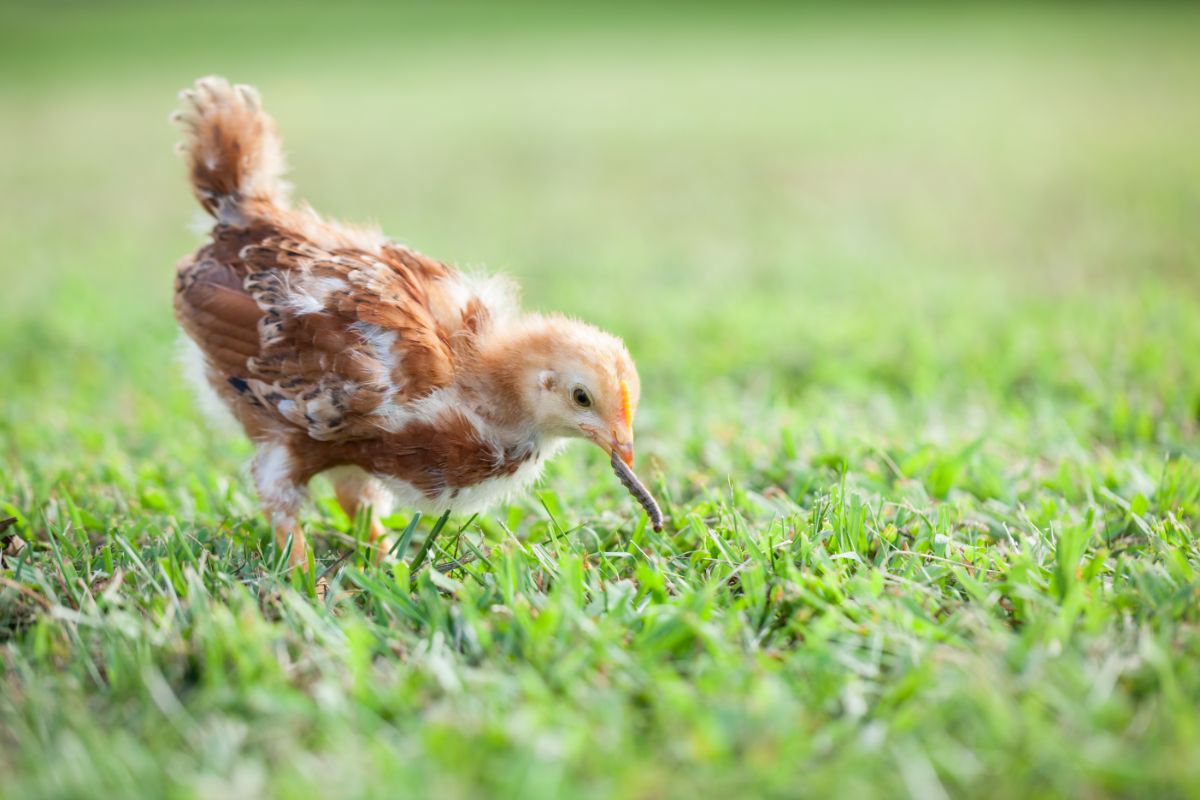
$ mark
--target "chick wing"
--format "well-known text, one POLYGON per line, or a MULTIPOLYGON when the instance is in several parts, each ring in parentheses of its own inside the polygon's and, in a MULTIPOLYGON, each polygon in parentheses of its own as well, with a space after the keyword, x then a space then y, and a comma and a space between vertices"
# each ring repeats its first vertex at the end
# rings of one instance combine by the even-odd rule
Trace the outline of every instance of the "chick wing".
POLYGON ((458 361, 487 320, 488 310, 483 303, 450 296, 458 286, 457 275, 445 265, 399 246, 386 245, 374 251, 322 248, 295 232, 264 223, 244 227, 217 226, 212 243, 178 265, 175 307, 177 318, 206 356, 210 377, 225 381, 273 425, 293 426, 319 442, 367 438, 378 434, 405 406, 452 382, 458 361))

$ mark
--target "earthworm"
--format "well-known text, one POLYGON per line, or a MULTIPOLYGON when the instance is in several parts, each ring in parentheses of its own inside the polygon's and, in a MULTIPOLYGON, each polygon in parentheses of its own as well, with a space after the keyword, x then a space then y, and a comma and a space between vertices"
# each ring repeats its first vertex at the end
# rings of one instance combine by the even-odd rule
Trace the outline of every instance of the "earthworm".
POLYGON ((645 510, 655 532, 661 532, 663 528, 663 515, 657 503, 649 492, 629 466, 625 463, 614 449, 610 462, 615 473, 621 482, 645 510))

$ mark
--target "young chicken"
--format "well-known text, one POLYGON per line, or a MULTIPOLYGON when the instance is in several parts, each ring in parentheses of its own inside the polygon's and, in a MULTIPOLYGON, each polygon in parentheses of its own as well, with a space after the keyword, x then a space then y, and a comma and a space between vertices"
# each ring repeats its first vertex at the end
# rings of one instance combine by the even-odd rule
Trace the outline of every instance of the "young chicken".
MULTIPOLYGON (((425 512, 477 512, 527 486, 537 478, 545 462, 570 438, 586 438, 607 452, 623 483, 650 498, 626 467, 633 464, 633 420, 639 397, 639 376, 623 341, 588 324, 558 315, 521 314, 513 285, 502 279, 470 277, 384 237, 378 230, 325 221, 307 206, 290 207, 279 138, 254 89, 209 76, 182 93, 183 108, 173 116, 186 133, 181 145, 197 200, 215 220, 210 242, 178 263, 174 304, 177 321, 196 347, 206 382, 256 444, 252 470, 260 501, 282 548, 290 541, 292 565, 306 565, 306 542, 297 520, 310 478, 328 472, 340 504, 350 516, 369 506, 372 541, 384 531, 377 517, 389 514, 394 502, 425 512)), ((655 527, 662 527, 656 506, 641 497, 655 527)))

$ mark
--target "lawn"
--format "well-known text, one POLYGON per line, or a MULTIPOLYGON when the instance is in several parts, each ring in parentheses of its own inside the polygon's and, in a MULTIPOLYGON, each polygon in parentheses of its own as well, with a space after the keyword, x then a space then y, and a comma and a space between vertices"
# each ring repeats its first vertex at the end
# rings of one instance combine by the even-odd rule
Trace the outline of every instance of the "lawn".
POLYGON ((189 5, 8 4, 0 14, 0 518, 15 517, 0 549, 0 797, 293 797, 1200 797, 1200 47, 1200 13, 1178 6, 731 12, 704 5, 685 15, 641 7, 456 5, 452 10, 209 3, 189 5), (643 375, 637 467, 665 506, 667 529, 654 534, 595 448, 570 448, 528 498, 478 518, 452 517, 441 530, 401 509, 387 524, 412 534, 406 551, 378 566, 353 549, 364 525, 343 516, 322 483, 305 522, 331 586, 324 600, 288 569, 253 498, 244 439, 207 426, 182 379, 170 302, 174 261, 202 241, 167 117, 179 88, 212 71, 258 85, 282 129, 299 194, 336 218, 377 220, 393 237, 460 266, 503 270, 521 282, 527 307, 568 311, 624 336, 643 375))

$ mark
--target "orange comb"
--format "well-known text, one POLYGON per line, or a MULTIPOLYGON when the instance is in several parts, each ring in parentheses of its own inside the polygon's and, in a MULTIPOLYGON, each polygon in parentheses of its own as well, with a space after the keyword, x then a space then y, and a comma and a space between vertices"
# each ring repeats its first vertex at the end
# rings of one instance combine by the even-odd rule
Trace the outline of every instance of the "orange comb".
POLYGON ((621 402, 621 410, 622 418, 627 428, 632 429, 633 416, 633 412, 629 389, 626 380, 620 380, 621 402))

